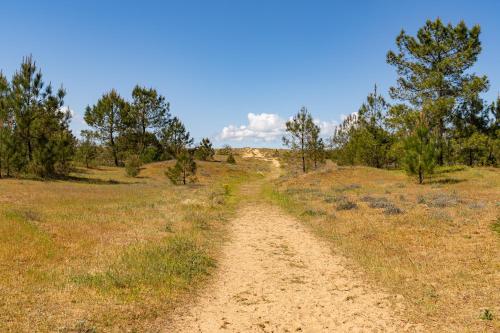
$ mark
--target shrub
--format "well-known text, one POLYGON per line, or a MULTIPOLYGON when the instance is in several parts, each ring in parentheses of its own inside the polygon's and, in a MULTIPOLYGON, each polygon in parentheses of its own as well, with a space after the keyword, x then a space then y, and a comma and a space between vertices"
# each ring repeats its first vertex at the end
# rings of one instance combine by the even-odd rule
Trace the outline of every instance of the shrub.
POLYGON ((486 207, 486 204, 484 202, 480 201, 481 202, 473 202, 468 205, 469 208, 472 209, 482 209, 486 207))
POLYGON ((176 185, 181 183, 185 185, 187 181, 194 182, 197 168, 196 162, 194 160, 192 155, 189 152, 185 151, 180 153, 174 166, 175 167, 170 167, 165 171, 165 175, 170 179, 172 183, 176 185))
POLYGON ((361 201, 366 202, 370 208, 386 208, 392 205, 388 200, 387 198, 383 197, 373 197, 368 195, 361 197, 361 201))
POLYGON ((372 208, 383 208, 386 215, 390 215, 401 214, 403 211, 392 203, 387 198, 383 197, 374 197, 367 195, 361 198, 362 202, 367 202, 369 207, 372 208))
POLYGON ((361 185, 357 184, 347 184, 349 185, 344 185, 339 187, 335 187, 334 186, 333 191, 337 192, 341 192, 358 189, 361 188, 361 185))
POLYGON ((198 159, 203 161, 212 160, 215 154, 215 150, 213 149, 212 144, 208 138, 204 138, 200 143, 195 149, 195 157, 198 159))
POLYGON ((337 203, 336 209, 339 210, 349 210, 357 208, 357 204, 345 198, 344 198, 337 203))
POLYGON ((307 209, 301 214, 304 216, 322 216, 326 215, 326 212, 322 210, 311 209, 307 209))
POLYGON ((408 174, 417 176, 419 184, 422 184, 425 176, 426 177, 433 174, 436 163, 437 152, 434 141, 435 140, 427 127, 421 125, 416 128, 414 133, 405 140, 404 145, 404 156, 403 160, 405 168, 408 174))
POLYGON ((458 204, 460 200, 457 196, 453 194, 448 194, 443 193, 439 194, 436 194, 427 200, 426 202, 428 206, 433 207, 441 208, 450 207, 454 206, 458 204))
POLYGON ((497 222, 495 222, 491 225, 491 229, 495 232, 497 232, 500 236, 500 217, 498 217, 496 221, 497 222))
POLYGON ((391 204, 391 205, 385 208, 384 210, 384 214, 389 215, 395 215, 403 213, 403 211, 399 208, 396 206, 391 204))
POLYGON ((417 203, 420 204, 425 204, 426 202, 426 200, 424 196, 422 195, 418 195, 417 198, 417 203))
POLYGON ((125 163, 125 167, 126 173, 129 177, 136 177, 138 176, 140 172, 140 168, 142 164, 141 159, 136 155, 132 155, 130 156, 129 156, 125 163))
POLYGON ((221 155, 228 155, 232 154, 232 150, 231 146, 227 145, 225 145, 220 149, 219 149, 218 153, 221 155))
POLYGON ((95 333, 98 331, 97 330, 94 325, 90 322, 84 319, 79 321, 78 321, 75 326, 75 331, 78 333, 95 333))
POLYGON ((482 310, 480 315, 480 319, 484 320, 488 320, 489 321, 493 320, 493 315, 492 311, 488 309, 483 309, 485 310, 482 310))
POLYGON ((232 153, 230 153, 227 158, 226 162, 232 164, 236 164, 236 161, 232 153))

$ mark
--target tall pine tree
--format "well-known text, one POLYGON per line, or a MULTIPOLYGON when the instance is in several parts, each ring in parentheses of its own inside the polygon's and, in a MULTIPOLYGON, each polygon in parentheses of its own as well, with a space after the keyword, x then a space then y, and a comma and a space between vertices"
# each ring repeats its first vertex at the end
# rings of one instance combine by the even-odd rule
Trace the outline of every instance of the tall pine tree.
POLYGON ((468 108, 467 103, 478 98, 478 95, 488 89, 488 81, 486 76, 478 76, 469 72, 470 68, 474 65, 481 50, 481 44, 479 38, 481 28, 477 25, 469 29, 463 21, 455 26, 449 24, 445 26, 439 18, 434 21, 428 20, 424 26, 418 30, 416 37, 409 35, 403 30, 396 39, 397 51, 389 51, 387 55, 387 62, 395 67, 399 76, 396 86, 390 89, 390 94, 392 98, 406 102, 419 111, 425 112, 431 130, 437 135, 439 151, 438 162, 441 166, 444 162, 446 142, 449 138, 449 125, 454 115, 468 108))
POLYGON ((113 89, 108 93, 104 94, 95 105, 86 107, 84 118, 88 125, 95 129, 101 139, 110 149, 115 166, 120 166, 120 146, 118 143, 118 138, 127 128, 127 123, 130 118, 129 112, 130 108, 129 104, 113 89))

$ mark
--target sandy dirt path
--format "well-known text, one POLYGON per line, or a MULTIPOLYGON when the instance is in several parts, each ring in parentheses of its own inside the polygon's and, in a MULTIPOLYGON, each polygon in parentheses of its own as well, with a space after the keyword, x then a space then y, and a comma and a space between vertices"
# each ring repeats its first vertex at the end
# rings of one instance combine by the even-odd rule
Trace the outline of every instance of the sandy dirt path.
POLYGON ((275 207, 264 204, 249 204, 241 209, 239 216, 232 224, 232 240, 226 244, 214 284, 200 298, 197 304, 181 316, 171 331, 176 332, 389 332, 414 331, 410 326, 395 317, 390 308, 390 296, 367 288, 349 271, 342 266, 342 259, 332 255, 330 248, 314 237, 297 222, 275 207))
MULTIPOLYGON (((415 327, 398 318, 393 311, 392 301, 394 297, 375 290, 367 286, 349 270, 345 268, 345 259, 333 253, 328 245, 311 234, 304 226, 277 207, 263 202, 254 201, 244 204, 231 224, 230 241, 224 245, 223 252, 213 284, 202 293, 194 305, 181 311, 167 332, 340 332, 395 332, 414 331, 415 327)), ((252 184, 243 189, 246 194, 258 191, 258 184, 252 184)), ((279 172, 276 168, 271 174, 276 177, 279 172)))

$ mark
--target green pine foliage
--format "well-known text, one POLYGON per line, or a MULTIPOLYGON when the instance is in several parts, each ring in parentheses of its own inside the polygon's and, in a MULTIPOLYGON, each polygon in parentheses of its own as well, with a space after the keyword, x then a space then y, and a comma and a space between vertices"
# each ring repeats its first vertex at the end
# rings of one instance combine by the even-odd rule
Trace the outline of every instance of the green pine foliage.
POLYGON ((374 91, 369 95, 357 113, 349 116, 343 122, 336 130, 332 139, 332 143, 336 151, 336 157, 339 162, 343 164, 361 164, 379 168, 388 166, 392 162, 390 156, 390 150, 393 139, 390 134, 385 123, 387 112, 389 105, 382 96, 378 94, 376 85, 374 91))
POLYGON ((183 184, 185 185, 188 182, 196 182, 196 177, 197 165, 191 153, 186 150, 184 150, 178 154, 175 165, 166 169, 165 174, 169 179, 174 185, 183 184))
POLYGON ((50 177, 70 173, 70 162, 74 153, 75 139, 69 128, 71 117, 71 112, 64 104, 65 90, 61 87, 55 92, 50 84, 46 85, 43 80, 43 76, 32 57, 25 57, 22 62, 20 69, 14 74, 10 83, 2 74, 0 77, 0 174, 13 175, 21 175, 26 174, 41 177, 50 177))
POLYGON ((162 130, 161 135, 161 143, 165 152, 165 157, 171 157, 176 158, 182 153, 184 153, 184 150, 192 145, 194 141, 190 134, 186 129, 184 125, 178 117, 173 117, 162 130))
MULTIPOLYGON (((348 117, 337 127, 331 141, 332 150, 331 155, 339 164, 358 164, 379 167, 408 167, 408 156, 415 156, 415 142, 419 140, 416 132, 421 123, 421 119, 425 119, 425 126, 432 137, 438 165, 462 163, 470 166, 485 165, 499 166, 500 158, 499 126, 500 98, 489 106, 480 96, 489 89, 488 77, 475 75, 470 70, 476 62, 481 51, 480 33, 481 29, 477 25, 469 28, 463 21, 456 25, 444 24, 439 18, 434 21, 427 21, 414 37, 402 31, 396 39, 397 51, 388 51, 387 62, 395 68, 398 75, 397 84, 389 89, 389 95, 396 103, 390 106, 376 91, 369 96, 358 112, 348 117)), ((424 157, 425 150, 416 155, 424 157)), ((428 170, 422 166, 424 176, 428 170)))
POLYGON ((413 134, 406 138, 404 145, 404 158, 403 160, 405 169, 408 174, 417 176, 419 184, 422 184, 426 177, 433 174, 437 161, 437 153, 435 141, 429 130, 425 125, 422 124, 418 126, 413 134))
POLYGON ((195 149, 195 157, 200 160, 204 161, 213 160, 215 153, 215 151, 210 140, 207 138, 203 138, 199 144, 195 149))
POLYGON ((232 153, 230 153, 227 158, 226 161, 228 163, 232 164, 236 164, 236 161, 232 153))
POLYGON ((130 177, 136 177, 139 175, 142 164, 142 162, 139 156, 140 155, 131 155, 126 159, 125 164, 125 168, 126 174, 130 177))
MULTIPOLYGON (((303 172, 317 168, 328 156, 340 164, 365 165, 380 168, 404 168, 410 173, 418 176, 420 183, 432 173, 435 165, 465 164, 471 166, 498 166, 500 162, 500 97, 490 104, 481 97, 489 88, 488 77, 474 73, 473 68, 482 50, 480 38, 481 28, 477 25, 470 27, 463 22, 446 24, 438 19, 427 21, 413 36, 403 30, 395 39, 395 50, 387 53, 386 62, 396 69, 397 83, 387 92, 393 101, 391 106, 375 88, 357 112, 350 115, 337 127, 330 142, 324 143, 319 128, 305 106, 287 123, 283 143, 291 149, 291 154, 285 153, 290 161, 298 159, 303 172)), ((143 163, 175 158, 179 167, 171 169, 172 178, 184 183, 196 169, 188 159, 210 160, 214 159, 215 151, 209 139, 205 137, 190 154, 194 140, 180 118, 171 116, 169 102, 154 89, 136 85, 128 100, 112 89, 86 108, 84 119, 93 131, 84 131, 78 141, 70 131, 71 111, 64 103, 66 92, 63 88, 53 89, 51 84, 45 84, 42 73, 31 56, 23 59, 20 68, 9 81, 0 71, 0 176, 26 176, 49 177, 67 175, 71 170, 72 162, 78 162, 88 167, 98 163, 127 166, 132 155, 143 163)), ((231 147, 226 146, 217 152, 227 156, 228 163, 235 162, 231 147)))
POLYGON ((104 94, 95 105, 86 107, 84 118, 87 124, 93 128, 99 136, 104 144, 108 147, 111 152, 115 167, 121 165, 122 148, 119 144, 119 137, 127 128, 128 113, 130 110, 128 103, 113 89, 108 93, 104 94))
POLYGON ((316 170, 318 165, 324 163, 325 161, 326 154, 324 141, 320 136, 320 127, 313 123, 307 142, 307 155, 308 159, 316 170))
POLYGON ((289 121, 286 122, 286 133, 282 138, 283 144, 291 148, 299 157, 301 161, 302 171, 305 173, 308 169, 308 165, 310 161, 310 157, 313 157, 315 166, 320 159, 319 153, 325 149, 319 138, 320 129, 314 122, 312 116, 309 112, 306 107, 302 107, 298 113, 289 121))
POLYGON ((81 163, 87 168, 93 166, 98 156, 98 149, 97 138, 94 132, 86 130, 82 130, 81 133, 81 139, 77 143, 75 157, 76 160, 81 163))
POLYGON ((140 156, 145 155, 148 148, 155 147, 151 144, 154 140, 154 136, 153 133, 160 133, 163 128, 167 125, 170 115, 170 104, 166 101, 165 97, 159 94, 155 89, 142 87, 138 85, 132 90, 132 100, 129 117, 129 125, 135 128, 135 134, 137 138, 137 144, 136 151, 140 156))
POLYGON ((479 95, 488 89, 489 83, 486 76, 478 76, 468 71, 475 64, 481 51, 481 43, 479 38, 481 29, 477 24, 470 29, 463 21, 454 26, 450 24, 445 25, 439 18, 434 21, 428 20, 423 27, 418 30, 416 36, 410 36, 403 30, 396 39, 397 52, 389 51, 387 55, 387 62, 396 68, 398 75, 397 85, 390 88, 389 94, 394 99, 407 103, 419 111, 423 111, 429 122, 429 129, 435 134, 439 150, 438 155, 438 162, 441 166, 448 160, 453 158, 446 148, 454 126, 461 122, 460 126, 465 127, 474 124, 475 120, 481 117, 480 113, 485 108, 479 95))
POLYGON ((218 154, 226 156, 230 154, 232 154, 232 148, 231 146, 226 144, 222 148, 218 150, 218 154))

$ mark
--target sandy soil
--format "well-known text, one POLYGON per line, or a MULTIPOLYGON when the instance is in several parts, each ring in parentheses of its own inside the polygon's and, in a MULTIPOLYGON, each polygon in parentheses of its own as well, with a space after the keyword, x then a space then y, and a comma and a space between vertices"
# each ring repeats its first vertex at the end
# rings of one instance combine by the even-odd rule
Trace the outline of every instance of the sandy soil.
POLYGON ((275 207, 256 203, 242 208, 239 216, 232 224, 232 241, 226 245, 214 285, 201 296, 197 304, 181 316, 170 331, 179 332, 382 332, 414 331, 414 327, 397 318, 392 311, 390 296, 367 287, 342 265, 343 259, 332 254, 330 248, 310 234, 296 221, 283 213, 275 207))
MULTIPOLYGON (((297 221, 274 206, 260 202, 249 202, 241 208, 237 218, 231 222, 230 241, 226 243, 213 284, 202 293, 196 303, 187 309, 182 309, 167 332, 392 332, 419 331, 420 327, 409 324, 397 316, 396 312, 404 311, 402 306, 394 306, 398 298, 368 287, 352 272, 347 269, 343 258, 333 253, 328 245, 314 236, 297 221)), ((246 191, 254 192, 258 187, 249 185, 246 191)), ((260 154, 252 151, 253 157, 260 154)))

